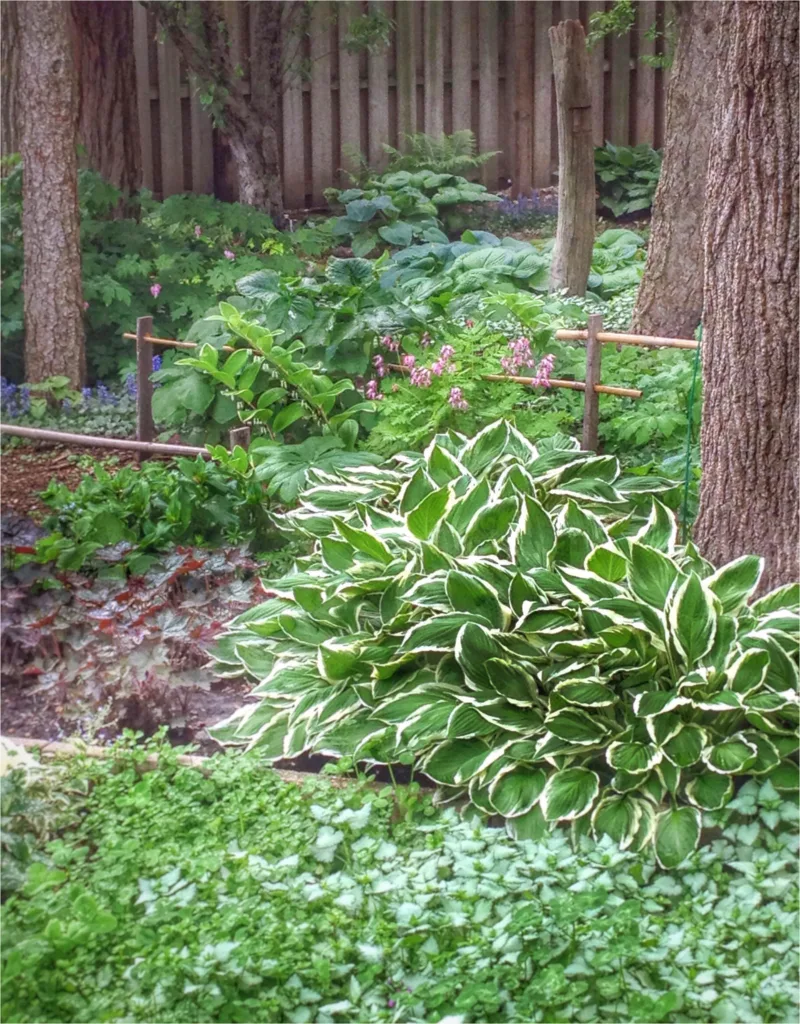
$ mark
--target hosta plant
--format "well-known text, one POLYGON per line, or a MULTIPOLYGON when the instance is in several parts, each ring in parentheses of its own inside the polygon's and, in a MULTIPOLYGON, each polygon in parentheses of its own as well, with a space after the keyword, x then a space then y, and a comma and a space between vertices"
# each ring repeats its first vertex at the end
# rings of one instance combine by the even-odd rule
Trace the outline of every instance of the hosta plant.
POLYGON ((702 810, 722 809, 734 794, 737 776, 765 776, 780 793, 797 783, 798 585, 787 586, 747 605, 761 575, 761 560, 747 556, 715 571, 691 545, 678 546, 670 483, 649 477, 622 476, 616 458, 583 452, 573 440, 558 436, 535 446, 502 420, 469 439, 454 433, 437 436, 423 454, 403 454, 385 467, 319 475, 283 524, 314 541, 314 553, 271 587, 275 596, 235 619, 215 655, 222 674, 251 674, 258 702, 242 708, 213 732, 220 741, 260 747, 275 759, 314 750, 371 762, 413 764, 444 790, 446 800, 469 801, 486 815, 502 815, 515 836, 535 837, 559 821, 614 838, 625 848, 640 849, 651 843, 665 868, 678 864, 698 843, 702 810))

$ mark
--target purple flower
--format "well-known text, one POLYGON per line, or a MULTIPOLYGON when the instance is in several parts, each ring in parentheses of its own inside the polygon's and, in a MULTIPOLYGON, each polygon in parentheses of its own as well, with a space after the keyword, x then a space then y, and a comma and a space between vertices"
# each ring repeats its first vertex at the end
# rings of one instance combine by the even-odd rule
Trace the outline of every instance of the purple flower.
POLYGON ((127 395, 131 398, 135 398, 137 394, 137 386, 135 376, 133 373, 129 373, 126 378, 125 384, 127 395))
POLYGON ((399 350, 399 342, 394 340, 390 335, 385 335, 380 340, 380 344, 389 351, 396 352, 399 350))
POLYGON ((431 370, 425 367, 415 367, 411 372, 410 379, 410 383, 414 386, 422 388, 426 388, 430 386, 431 382, 431 370))
POLYGON ((30 390, 24 385, 19 388, 19 396, 21 404, 21 412, 26 413, 30 410, 30 390))
POLYGON ((154 355, 152 361, 152 368, 153 372, 160 370, 162 363, 162 357, 158 355, 154 355))
POLYGON ((463 412, 469 408, 469 404, 463 397, 462 389, 457 387, 452 387, 448 400, 449 404, 455 409, 463 412))
POLYGON ((501 366, 505 372, 511 375, 515 375, 524 367, 535 367, 535 361, 532 356, 530 348, 530 341, 526 338, 521 336, 508 342, 508 347, 512 355, 501 359, 501 366))
POLYGON ((446 363, 450 362, 453 358, 455 354, 455 349, 450 345, 444 345, 441 349, 440 354, 440 358, 446 363))
POLYGON ((235 253, 228 249, 225 249, 223 254, 227 259, 231 260, 235 260, 235 253))
POLYGON ((98 380, 97 387, 97 394, 101 405, 117 405, 118 400, 104 383, 98 380))
POLYGON ((158 298, 162 288, 161 284, 157 282, 151 286, 150 290, 151 294, 154 298, 158 298))
POLYGON ((381 378, 385 376, 387 372, 383 357, 379 354, 374 357, 372 361, 378 376, 381 378))
POLYGON ((422 348, 430 347, 433 343, 429 332, 425 331, 422 335, 420 339, 420 343, 422 348))
POLYGON ((198 224, 199 225, 195 225, 194 232, 194 233, 197 238, 201 237, 202 233, 202 229, 200 225, 198 224))
POLYGON ((416 360, 414 355, 407 354, 402 357, 402 365, 407 368, 410 369, 414 367, 416 360))
POLYGON ((378 380, 372 379, 365 385, 365 397, 369 400, 383 400, 384 396, 379 390, 378 380))
POLYGON ((84 401, 87 402, 91 400, 92 394, 92 389, 88 387, 81 388, 81 393, 84 401))
POLYGON ((550 376, 555 360, 555 356, 551 354, 547 354, 541 360, 536 370, 536 373, 532 381, 532 386, 537 386, 550 387, 550 376))
POLYGON ((392 1007, 393 1009, 396 1005, 396 1001, 390 998, 387 1002, 387 1007, 391 1009, 392 1007))

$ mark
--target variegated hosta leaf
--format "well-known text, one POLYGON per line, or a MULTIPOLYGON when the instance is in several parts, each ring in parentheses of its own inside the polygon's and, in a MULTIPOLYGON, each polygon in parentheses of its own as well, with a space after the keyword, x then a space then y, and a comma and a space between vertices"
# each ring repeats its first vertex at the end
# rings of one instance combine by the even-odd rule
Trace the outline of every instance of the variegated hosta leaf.
POLYGON ((799 586, 791 584, 746 605, 762 572, 759 558, 742 558, 715 572, 691 543, 679 547, 676 520, 668 505, 681 497, 673 482, 622 474, 616 459, 581 451, 573 438, 553 437, 534 444, 502 420, 470 440, 453 432, 437 435, 423 453, 402 453, 385 465, 310 472, 298 509, 275 516, 278 526, 309 550, 283 579, 264 582, 271 597, 232 620, 215 654, 220 676, 248 675, 255 683, 250 703, 211 731, 220 742, 259 747, 268 759, 295 756, 308 749, 373 763, 412 762, 460 805, 469 800, 486 815, 502 814, 513 835, 533 839, 561 820, 610 836, 635 851, 653 842, 662 865, 678 864, 699 836, 699 810, 719 810, 731 799, 736 777, 755 775, 782 793, 797 792, 799 586))

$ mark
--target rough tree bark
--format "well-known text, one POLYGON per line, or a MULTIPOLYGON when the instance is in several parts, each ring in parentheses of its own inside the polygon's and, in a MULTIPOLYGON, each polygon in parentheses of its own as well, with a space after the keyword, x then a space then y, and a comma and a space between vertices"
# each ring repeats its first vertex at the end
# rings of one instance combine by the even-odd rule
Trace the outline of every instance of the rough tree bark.
POLYGON ((746 553, 757 553, 767 560, 762 590, 800 577, 798 538, 798 426, 798 249, 800 242, 798 71, 798 5, 752 0, 720 3, 720 35, 725 41, 714 115, 703 232, 705 267, 702 456, 701 506, 693 534, 704 556, 718 565, 746 553))
MULTIPOLYGON (((188 69, 211 91, 220 98, 215 114, 229 141, 237 166, 240 201, 268 212, 278 223, 283 217, 282 183, 278 157, 276 101, 251 103, 245 94, 243 77, 237 71, 229 43, 223 0, 201 0, 201 2, 151 2, 147 4, 178 49, 188 69)), ((280 55, 280 31, 282 11, 288 4, 267 2, 256 5, 254 50, 260 54, 274 54, 274 45, 280 55)), ((263 74, 266 69, 253 60, 258 74, 263 74)), ((269 68, 274 75, 277 63, 269 68)))
POLYGON ((20 4, 14 0, 0 4, 0 155, 6 156, 19 151, 19 34, 18 11, 20 4))
POLYGON ((22 126, 20 144, 23 167, 23 196, 25 363, 26 380, 36 382, 53 375, 67 375, 75 386, 83 384, 86 373, 82 303, 81 264, 76 151, 77 91, 69 31, 69 5, 51 0, 29 0, 19 5, 20 45, 20 102, 22 126))
POLYGON ((653 207, 652 227, 645 270, 634 311, 631 328, 633 332, 653 335, 692 338, 701 318, 703 302, 703 259, 699 212, 703 209, 716 80, 716 61, 720 4, 715 0, 695 0, 672 5, 678 24, 678 37, 668 90, 663 165, 653 207))
POLYGON ((595 203, 594 152, 592 136, 591 102, 585 34, 581 21, 571 20, 548 29, 553 60, 557 110, 559 166, 558 220, 551 270, 551 287, 555 290, 565 288, 569 294, 584 296, 586 291, 594 241, 595 203))
POLYGON ((79 141, 86 148, 86 164, 128 195, 138 192, 143 182, 136 87, 136 71, 133 47, 133 8, 131 3, 111 0, 74 0, 70 3, 75 61, 79 85, 79 141))

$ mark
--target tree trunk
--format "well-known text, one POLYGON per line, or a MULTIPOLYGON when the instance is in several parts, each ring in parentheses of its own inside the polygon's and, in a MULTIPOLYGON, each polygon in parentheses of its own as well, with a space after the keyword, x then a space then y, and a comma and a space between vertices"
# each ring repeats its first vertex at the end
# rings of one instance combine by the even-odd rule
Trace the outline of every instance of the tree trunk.
POLYGON ((661 175, 654 202, 652 224, 646 267, 634 310, 631 329, 635 333, 686 338, 692 338, 701 318, 703 303, 703 257, 700 224, 704 201, 714 97, 716 88, 716 60, 720 3, 715 0, 694 0, 673 5, 678 24, 678 40, 668 89, 664 154, 661 175))
POLYGON ((559 166, 558 220, 551 270, 551 286, 553 290, 566 289, 569 294, 583 296, 586 291, 594 241, 595 205, 594 152, 592 136, 591 102, 585 34, 581 21, 564 21, 548 30, 552 49, 557 109, 559 166))
POLYGON ((52 0, 31 0, 19 5, 20 41, 20 101, 22 120, 20 147, 23 166, 23 198, 25 362, 26 379, 33 382, 55 375, 65 375, 78 387, 86 377, 81 277, 81 259, 76 156, 77 92, 69 32, 69 6, 52 0))
MULTIPOLYGON (((214 113, 216 122, 228 138, 237 166, 241 202, 258 207, 280 222, 283 214, 282 185, 277 143, 277 99, 250 102, 244 91, 242 75, 237 72, 229 43, 224 4, 219 0, 202 0, 191 4, 152 2, 147 4, 178 49, 187 67, 210 92, 219 98, 214 113)), ((253 48, 256 53, 272 46, 270 32, 275 33, 274 22, 277 15, 278 46, 280 42, 280 22, 283 3, 262 2, 255 6, 275 11, 255 11, 253 48), (266 32, 267 42, 262 41, 266 32)), ((257 77, 265 71, 255 58, 252 62, 257 77)), ((269 75, 276 74, 277 61, 269 65, 269 75)))
POLYGON ((74 0, 70 3, 75 59, 79 85, 79 138, 86 151, 86 164, 125 193, 130 195, 141 189, 142 169, 136 85, 136 71, 133 44, 133 3, 110 0, 74 0))
POLYGON ((720 37, 725 40, 714 117, 703 232, 705 265, 704 348, 704 406, 701 439, 703 473, 695 538, 704 556, 718 565, 749 552, 766 558, 762 590, 798 579, 798 426, 798 248, 800 240, 798 149, 798 5, 755 0, 720 4, 720 37))
POLYGON ((18 152, 19 148, 19 27, 18 10, 21 4, 11 1, 0 4, 0 156, 6 156, 18 152))

